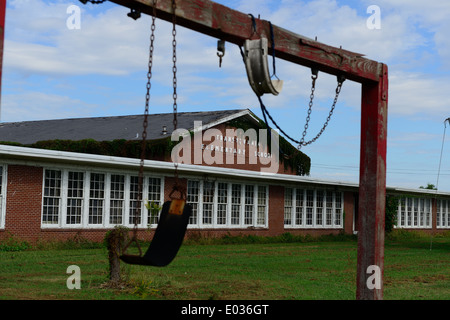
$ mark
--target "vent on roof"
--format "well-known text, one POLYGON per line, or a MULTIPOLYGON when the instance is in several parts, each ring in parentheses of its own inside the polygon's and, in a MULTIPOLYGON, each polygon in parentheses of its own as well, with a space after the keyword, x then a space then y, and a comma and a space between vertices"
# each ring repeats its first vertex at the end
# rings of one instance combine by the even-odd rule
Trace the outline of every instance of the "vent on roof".
POLYGON ((162 135, 166 135, 167 133, 167 126, 163 126, 162 133, 162 135))

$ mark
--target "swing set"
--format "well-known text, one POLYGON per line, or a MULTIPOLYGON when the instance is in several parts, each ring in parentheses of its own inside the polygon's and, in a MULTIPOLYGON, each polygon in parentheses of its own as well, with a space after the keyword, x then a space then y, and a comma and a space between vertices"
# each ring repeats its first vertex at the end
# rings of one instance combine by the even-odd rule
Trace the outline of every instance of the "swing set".
MULTIPOLYGON (((138 182, 138 203, 135 209, 133 237, 125 247, 125 253, 132 242, 136 243, 139 251, 139 255, 124 254, 120 256, 123 261, 130 264, 157 266, 166 266, 174 259, 182 243, 192 209, 190 205, 186 204, 186 195, 179 185, 178 178, 177 163, 174 161, 175 171, 175 184, 170 196, 171 200, 165 203, 162 208, 157 228, 151 243, 145 254, 143 256, 137 237, 138 216, 139 218, 142 200, 143 176, 148 119, 154 48, 156 12, 156 0, 153 0, 152 18, 147 83, 142 140, 142 150, 138 182), (179 198, 173 198, 172 195, 175 191, 179 191, 179 198)), ((312 68, 312 85, 307 119, 301 140, 297 141, 286 134, 272 118, 261 100, 261 96, 267 93, 277 95, 282 91, 283 81, 276 76, 275 42, 272 24, 269 21, 272 48, 273 74, 270 75, 268 63, 268 39, 260 36, 257 31, 256 20, 253 15, 249 15, 252 19, 253 33, 257 37, 252 37, 244 42, 244 49, 239 47, 245 66, 249 83, 260 103, 266 125, 270 129, 266 116, 270 117, 275 126, 280 130, 292 141, 298 144, 298 149, 317 140, 324 131, 329 122, 336 104, 345 77, 341 75, 338 78, 338 85, 335 98, 329 115, 321 131, 310 141, 304 142, 308 127, 313 104, 315 85, 319 70, 312 68)), ((177 79, 176 74, 177 70, 176 61, 176 15, 172 14, 172 18, 173 76, 173 122, 174 130, 177 130, 177 79)), ((219 67, 221 67, 222 59, 225 53, 225 45, 223 40, 218 40, 218 47, 219 67)), ((140 15, 139 11, 132 9, 128 16, 136 20, 140 15)), ((172 0, 172 12, 176 13, 176 1, 172 0)))
MULTIPOLYGON (((386 168, 387 109, 388 101, 388 69, 386 65, 365 58, 360 54, 329 46, 273 25, 269 22, 234 10, 209 0, 109 0, 130 9, 128 16, 136 20, 143 13, 152 16, 146 100, 142 140, 142 152, 139 172, 138 203, 134 217, 134 227, 132 240, 125 246, 125 252, 131 243, 136 242, 140 255, 123 254, 120 258, 126 263, 153 266, 166 266, 174 259, 183 241, 192 207, 186 203, 186 194, 178 180, 178 164, 174 161, 175 184, 169 196, 170 200, 163 204, 157 228, 149 248, 143 256, 137 237, 137 228, 141 209, 143 176, 152 72, 156 17, 163 20, 172 22, 173 48, 173 127, 177 129, 176 24, 218 39, 218 47, 219 67, 225 52, 225 42, 238 45, 243 58, 250 86, 258 98, 263 116, 268 128, 267 117, 289 139, 298 145, 298 149, 316 141, 324 131, 328 124, 335 108, 344 80, 354 81, 362 84, 361 118, 360 180, 359 185, 359 221, 356 299, 378 300, 383 298, 384 231, 386 168), (312 72, 312 84, 308 114, 301 138, 297 140, 292 138, 282 130, 267 110, 261 98, 264 94, 278 95, 282 91, 283 81, 276 76, 275 57, 310 68, 312 72), (305 141, 313 103, 315 86, 319 71, 336 76, 338 81, 335 97, 328 117, 319 133, 309 141, 305 141), (381 271, 380 278, 381 287, 372 288, 366 285, 374 265, 381 271), (273 56, 273 75, 269 73, 268 54, 273 56)), ((107 0, 79 0, 83 3, 101 4, 107 0)), ((0 27, 3 33, 4 20, 0 27)))

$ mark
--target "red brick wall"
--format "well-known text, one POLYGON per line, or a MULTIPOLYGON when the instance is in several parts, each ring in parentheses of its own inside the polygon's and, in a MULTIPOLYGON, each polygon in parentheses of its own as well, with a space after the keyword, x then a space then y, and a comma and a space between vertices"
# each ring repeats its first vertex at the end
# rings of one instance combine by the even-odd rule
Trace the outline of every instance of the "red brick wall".
POLYGON ((19 165, 8 165, 8 183, 6 199, 5 232, 0 232, 0 237, 4 238, 8 238, 12 236, 16 236, 24 240, 33 241, 37 240, 39 236, 41 220, 42 197, 43 169, 38 167, 19 165))
POLYGON ((437 227, 437 201, 436 199, 432 199, 431 205, 432 211, 431 217, 432 221, 432 231, 434 232, 438 230, 437 227))
POLYGON ((351 192, 344 192, 344 232, 347 234, 352 234, 353 230, 353 218, 354 212, 355 198, 355 194, 351 192))
POLYGON ((272 236, 281 234, 285 232, 284 227, 284 196, 285 190, 283 186, 269 185, 269 225, 270 235, 272 236))

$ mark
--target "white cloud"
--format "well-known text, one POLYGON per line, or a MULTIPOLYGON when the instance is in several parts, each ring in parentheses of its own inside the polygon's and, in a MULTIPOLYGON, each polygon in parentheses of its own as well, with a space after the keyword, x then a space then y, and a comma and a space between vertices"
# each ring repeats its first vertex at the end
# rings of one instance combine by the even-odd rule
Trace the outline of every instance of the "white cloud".
POLYGON ((91 115, 97 106, 91 103, 86 103, 78 99, 74 99, 70 97, 56 94, 49 94, 41 92, 31 91, 26 91, 19 94, 7 94, 2 96, 2 120, 4 119, 9 122, 29 120, 42 120, 68 118, 76 118, 84 116, 91 115))
MULTIPOLYGON (((398 0, 394 1, 384 0, 377 0, 376 3, 381 9, 389 14, 393 12, 411 20, 419 21, 422 24, 439 24, 447 20, 450 13, 450 4, 448 1, 436 0, 430 0, 426 1, 418 0, 398 0)), ((365 3, 374 3, 370 0, 366 0, 365 3)))
POLYGON ((148 41, 148 24, 149 18, 134 21, 126 17, 126 10, 118 6, 112 8, 101 14, 95 16, 83 9, 81 13, 81 29, 69 30, 66 25, 66 19, 70 17, 66 12, 67 7, 72 3, 64 2, 48 3, 41 1, 16 1, 11 2, 8 7, 4 62, 5 68, 31 74, 66 75, 94 74, 125 75, 137 70, 146 65, 148 41))
POLYGON ((427 116, 444 115, 449 111, 450 92, 448 90, 450 80, 448 77, 438 76, 432 77, 427 75, 416 73, 397 72, 390 74, 389 85, 389 111, 391 113, 409 116, 419 114, 427 116))

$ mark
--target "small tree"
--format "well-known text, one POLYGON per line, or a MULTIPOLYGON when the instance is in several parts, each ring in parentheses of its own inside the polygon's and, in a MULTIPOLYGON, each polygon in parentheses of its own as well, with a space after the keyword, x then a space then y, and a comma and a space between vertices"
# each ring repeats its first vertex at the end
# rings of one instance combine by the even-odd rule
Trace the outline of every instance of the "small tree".
POLYGON ((433 184, 429 183, 428 182, 426 187, 420 186, 419 188, 423 189, 436 190, 437 190, 436 186, 433 184))
POLYGON ((120 282, 121 278, 120 265, 120 255, 122 255, 124 246, 128 242, 128 238, 129 228, 122 226, 115 226, 114 229, 107 232, 104 239, 104 242, 108 250, 109 270, 109 277, 111 282, 116 283, 120 282))
POLYGON ((399 198, 394 196, 387 196, 386 198, 385 219, 385 231, 386 233, 390 233, 393 229, 395 225, 397 222, 397 218, 398 202, 399 198))
MULTIPOLYGON (((158 217, 158 215, 162 208, 159 204, 153 201, 152 202, 148 201, 145 204, 145 206, 149 212, 149 221, 153 221, 155 217, 158 217)), ((150 229, 150 224, 149 227, 150 229)))

